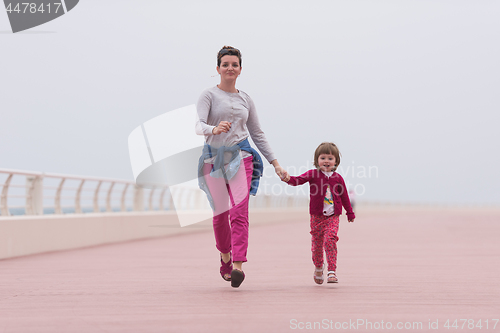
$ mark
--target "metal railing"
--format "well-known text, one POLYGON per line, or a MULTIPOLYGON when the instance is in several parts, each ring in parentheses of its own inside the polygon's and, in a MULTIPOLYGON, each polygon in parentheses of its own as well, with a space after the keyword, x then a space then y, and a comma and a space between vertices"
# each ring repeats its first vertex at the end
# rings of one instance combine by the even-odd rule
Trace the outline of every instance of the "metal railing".
MULTIPOLYGON (((189 187, 176 186, 173 190, 166 186, 155 186, 145 187, 136 185, 133 181, 105 178, 5 169, 0 169, 0 211, 2 216, 19 215, 63 214, 74 213, 78 214, 92 212, 118 212, 137 211, 170 210, 174 208, 171 190, 175 193, 177 198, 181 197, 182 201, 177 205, 177 209, 189 210, 204 209, 209 209, 208 201, 202 192, 189 187), (14 200, 17 204, 9 204, 14 200), (13 180, 21 180, 17 183, 13 180)), ((261 194, 250 198, 250 207, 257 208, 290 207, 307 205, 307 198, 295 196, 273 196, 261 194)))

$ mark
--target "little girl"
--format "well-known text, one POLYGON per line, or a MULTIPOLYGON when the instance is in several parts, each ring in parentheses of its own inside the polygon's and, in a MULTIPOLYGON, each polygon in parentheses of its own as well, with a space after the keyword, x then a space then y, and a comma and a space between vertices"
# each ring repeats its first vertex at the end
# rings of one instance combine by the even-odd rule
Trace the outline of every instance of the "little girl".
POLYGON ((326 253, 328 267, 327 280, 328 283, 338 283, 336 272, 337 250, 336 244, 339 238, 337 236, 339 225, 339 216, 342 212, 342 206, 345 208, 349 222, 353 222, 355 218, 350 202, 347 189, 344 182, 343 178, 335 171, 340 163, 340 153, 335 143, 323 142, 317 148, 314 155, 314 164, 316 168, 308 171, 297 177, 287 175, 282 179, 290 185, 295 186, 309 182, 310 188, 310 207, 309 207, 311 218, 310 222, 312 239, 312 257, 315 267, 314 280, 318 285, 323 283, 324 258, 323 249, 326 253))

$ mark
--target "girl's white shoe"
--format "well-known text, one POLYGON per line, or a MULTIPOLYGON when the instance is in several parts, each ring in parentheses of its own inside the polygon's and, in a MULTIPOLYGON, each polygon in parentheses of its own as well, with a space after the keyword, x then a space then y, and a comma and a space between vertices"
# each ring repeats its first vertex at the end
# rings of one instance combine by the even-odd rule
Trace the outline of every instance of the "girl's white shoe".
POLYGON ((338 279, 336 275, 336 272, 334 271, 328 271, 327 276, 327 283, 338 283, 338 279))

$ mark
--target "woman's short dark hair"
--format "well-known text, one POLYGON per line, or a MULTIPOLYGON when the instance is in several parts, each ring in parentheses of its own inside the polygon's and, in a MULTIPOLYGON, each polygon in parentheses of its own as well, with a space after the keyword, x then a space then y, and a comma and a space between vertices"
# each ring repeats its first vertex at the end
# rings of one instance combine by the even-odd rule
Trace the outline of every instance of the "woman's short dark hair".
POLYGON ((241 54, 239 50, 231 46, 225 46, 218 52, 217 57, 217 66, 220 67, 221 59, 223 56, 228 55, 233 55, 238 57, 240 68, 242 64, 242 59, 241 54))
POLYGON ((336 170, 340 163, 340 156, 341 156, 338 148, 334 143, 328 142, 324 142, 319 145, 315 151, 314 156, 314 166, 319 169, 319 166, 318 159, 321 154, 330 154, 334 155, 336 160, 335 163, 333 170, 334 171, 336 170))

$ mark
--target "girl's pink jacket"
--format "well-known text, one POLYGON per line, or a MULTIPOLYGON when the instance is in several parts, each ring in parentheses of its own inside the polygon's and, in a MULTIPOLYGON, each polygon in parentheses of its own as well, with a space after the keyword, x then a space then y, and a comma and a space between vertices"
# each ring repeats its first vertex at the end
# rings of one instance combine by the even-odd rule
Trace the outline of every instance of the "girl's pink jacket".
POLYGON ((312 169, 299 176, 291 176, 289 181, 287 183, 293 186, 301 185, 309 181, 310 189, 310 215, 316 215, 323 216, 323 211, 324 199, 328 187, 330 187, 334 203, 334 215, 342 215, 342 205, 347 213, 348 220, 354 219, 355 215, 352 209, 348 194, 348 190, 342 177, 334 171, 331 177, 327 177, 324 173, 316 169, 312 169))

